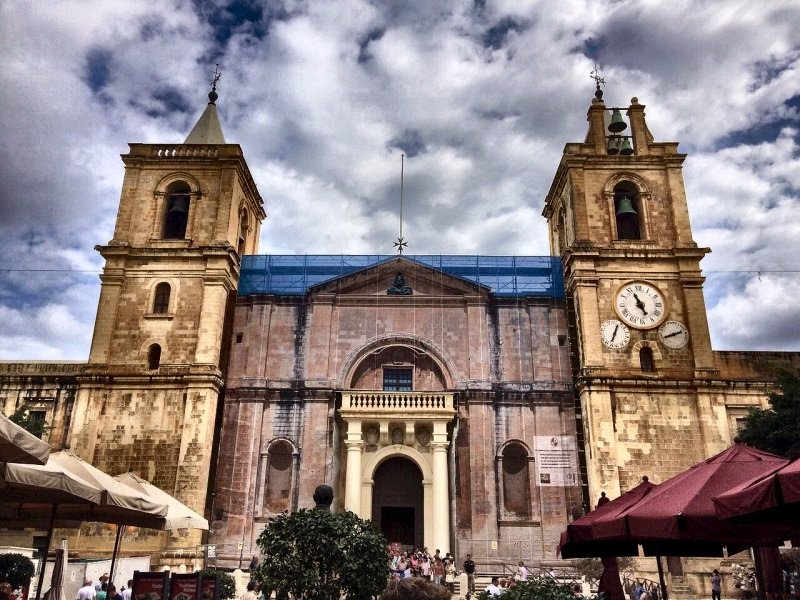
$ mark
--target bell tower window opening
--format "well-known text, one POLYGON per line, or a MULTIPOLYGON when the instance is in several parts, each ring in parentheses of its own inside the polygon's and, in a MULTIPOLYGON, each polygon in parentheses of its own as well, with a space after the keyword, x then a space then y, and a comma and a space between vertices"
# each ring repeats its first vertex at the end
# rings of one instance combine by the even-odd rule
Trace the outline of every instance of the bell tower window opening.
POLYGON ((642 372, 652 372, 655 370, 654 365, 653 350, 649 347, 644 347, 639 350, 640 365, 642 372))
POLYGON ((148 370, 154 370, 158 369, 160 365, 161 355, 162 350, 160 344, 152 344, 148 350, 147 356, 148 370))
POLYGON ((242 210, 240 217, 237 250, 238 254, 241 256, 245 253, 246 249, 246 244, 248 228, 249 227, 248 220, 248 215, 246 210, 242 210))
POLYGON ((165 216, 163 237, 166 239, 184 239, 186 234, 191 193, 190 187, 184 182, 175 182, 168 186, 167 191, 166 212, 165 216))
POLYGON ((621 240, 637 240, 642 239, 640 218, 641 212, 639 193, 637 188, 629 182, 620 182, 614 189, 614 209, 616 221, 617 238, 621 240))
POLYGON ((155 314, 168 314, 171 291, 171 287, 168 283, 162 282, 157 285, 155 289, 152 312, 155 314))
POLYGON ((408 392, 413 391, 412 384, 413 368, 383 368, 383 391, 393 391, 408 392))

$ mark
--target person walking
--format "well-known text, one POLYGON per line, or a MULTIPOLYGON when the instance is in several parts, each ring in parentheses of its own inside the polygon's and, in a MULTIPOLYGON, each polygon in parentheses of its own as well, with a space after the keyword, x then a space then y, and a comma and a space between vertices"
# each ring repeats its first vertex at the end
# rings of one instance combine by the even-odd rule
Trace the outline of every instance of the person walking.
POLYGON ((712 600, 721 600, 721 577, 718 569, 714 569, 711 578, 711 590, 712 600))

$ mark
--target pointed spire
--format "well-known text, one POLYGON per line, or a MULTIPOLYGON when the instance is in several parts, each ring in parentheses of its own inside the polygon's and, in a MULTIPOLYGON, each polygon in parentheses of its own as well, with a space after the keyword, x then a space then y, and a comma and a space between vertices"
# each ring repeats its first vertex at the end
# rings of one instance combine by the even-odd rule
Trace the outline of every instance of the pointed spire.
POLYGON ((208 94, 209 102, 205 110, 185 140, 183 144, 226 144, 218 116, 215 103, 218 97, 216 90, 216 85, 220 78, 221 74, 216 68, 215 70, 210 93, 208 94))

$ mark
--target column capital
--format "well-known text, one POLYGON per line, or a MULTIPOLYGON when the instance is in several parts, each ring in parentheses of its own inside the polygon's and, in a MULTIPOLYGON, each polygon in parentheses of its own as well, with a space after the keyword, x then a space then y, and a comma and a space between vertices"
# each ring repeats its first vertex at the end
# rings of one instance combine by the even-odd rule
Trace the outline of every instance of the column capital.
POLYGON ((433 452, 447 452, 449 448, 450 443, 446 441, 444 442, 439 442, 435 441, 430 444, 433 452))
POLYGON ((360 440, 345 440, 345 445, 348 451, 355 450, 362 451, 364 446, 364 442, 360 440))

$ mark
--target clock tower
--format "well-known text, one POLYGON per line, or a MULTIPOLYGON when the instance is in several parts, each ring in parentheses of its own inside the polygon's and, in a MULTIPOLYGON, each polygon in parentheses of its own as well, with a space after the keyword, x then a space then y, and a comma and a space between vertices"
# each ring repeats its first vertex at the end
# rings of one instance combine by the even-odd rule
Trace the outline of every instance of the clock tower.
POLYGON ((709 250, 697 246, 692 237, 682 172, 686 155, 679 153, 676 142, 655 142, 645 120, 645 107, 634 97, 628 107, 606 106, 599 88, 588 111, 588 132, 584 143, 568 143, 545 202, 544 215, 548 219, 551 253, 562 258, 571 322, 576 388, 580 401, 589 494, 592 506, 603 490, 612 498, 637 484, 645 473, 661 481, 729 444, 724 406, 715 406, 712 393, 703 386, 715 377, 716 369, 708 329, 700 261, 709 250))

